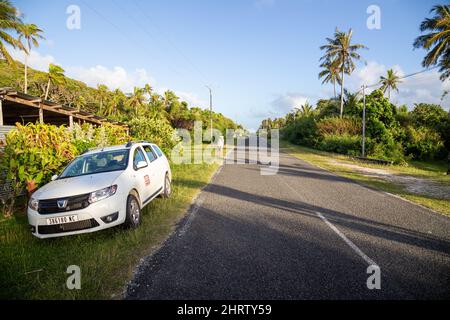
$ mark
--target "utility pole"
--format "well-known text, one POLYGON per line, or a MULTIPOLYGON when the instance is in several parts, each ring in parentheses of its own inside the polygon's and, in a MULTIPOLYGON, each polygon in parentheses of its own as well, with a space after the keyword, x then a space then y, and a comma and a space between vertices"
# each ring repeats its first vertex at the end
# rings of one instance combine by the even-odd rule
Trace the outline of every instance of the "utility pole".
POLYGON ((366 86, 364 83, 362 87, 363 89, 363 107, 362 126, 362 156, 364 159, 365 155, 365 138, 366 120, 366 99, 365 90, 366 86))
POLYGON ((209 86, 205 86, 208 88, 210 96, 210 140, 212 144, 213 136, 213 128, 212 111, 212 90, 209 86))

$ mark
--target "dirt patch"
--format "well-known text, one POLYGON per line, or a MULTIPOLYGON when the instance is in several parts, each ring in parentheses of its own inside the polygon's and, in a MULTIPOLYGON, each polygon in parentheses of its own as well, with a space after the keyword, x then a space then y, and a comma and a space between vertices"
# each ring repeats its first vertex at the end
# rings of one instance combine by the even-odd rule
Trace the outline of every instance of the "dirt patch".
POLYGON ((334 160, 330 160, 328 163, 351 169, 367 176, 379 178, 401 186, 408 192, 415 194, 429 196, 433 197, 433 198, 450 200, 450 184, 444 184, 428 179, 407 175, 401 175, 390 172, 388 169, 383 169, 369 168, 357 165, 345 163, 334 160))

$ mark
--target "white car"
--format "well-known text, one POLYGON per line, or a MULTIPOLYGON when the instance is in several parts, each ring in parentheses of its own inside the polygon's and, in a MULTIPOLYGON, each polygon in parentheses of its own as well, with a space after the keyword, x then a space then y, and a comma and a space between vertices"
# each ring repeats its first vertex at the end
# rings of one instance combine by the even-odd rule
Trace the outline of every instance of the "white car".
POLYGON ((159 147, 154 144, 145 142, 129 142, 129 144, 87 151, 71 161, 59 176, 52 177, 52 181, 36 191, 30 199, 28 206, 28 219, 33 235, 39 238, 48 238, 92 232, 123 224, 127 227, 132 228, 138 227, 141 221, 141 209, 159 195, 163 197, 169 197, 171 193, 171 170, 167 159, 159 147))

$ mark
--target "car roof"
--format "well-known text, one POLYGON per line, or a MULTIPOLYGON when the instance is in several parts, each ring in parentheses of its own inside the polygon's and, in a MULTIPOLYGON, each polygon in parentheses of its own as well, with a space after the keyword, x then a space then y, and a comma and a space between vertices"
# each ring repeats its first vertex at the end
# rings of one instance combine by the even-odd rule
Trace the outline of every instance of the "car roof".
POLYGON ((125 144, 100 148, 96 148, 90 149, 84 152, 82 155, 94 154, 104 152, 113 151, 124 150, 128 150, 132 148, 134 146, 146 145, 150 145, 154 146, 156 145, 150 142, 137 142, 135 143, 129 144, 125 144))

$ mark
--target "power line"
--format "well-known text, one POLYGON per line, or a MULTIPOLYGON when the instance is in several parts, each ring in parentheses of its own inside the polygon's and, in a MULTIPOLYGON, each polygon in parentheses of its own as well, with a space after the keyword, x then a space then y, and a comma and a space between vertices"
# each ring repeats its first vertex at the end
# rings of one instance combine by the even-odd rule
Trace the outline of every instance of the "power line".
MULTIPOLYGON (((147 50, 149 49, 145 47, 140 43, 134 40, 130 35, 125 33, 122 29, 106 17, 93 7, 89 5, 86 1, 82 0, 80 0, 83 4, 97 15, 106 22, 119 32, 124 38, 127 42, 131 42, 136 46, 143 50, 145 52, 149 51, 147 50)), ((169 66, 169 69, 181 77, 181 73, 179 72, 171 66, 169 66)))
POLYGON ((147 19, 160 33, 164 35, 164 39, 175 49, 178 53, 191 67, 202 79, 205 83, 209 83, 209 82, 205 75, 200 70, 192 61, 192 60, 187 57, 170 38, 167 34, 163 29, 159 27, 152 17, 147 13, 147 10, 145 10, 140 6, 136 0, 132 0, 133 3, 136 7, 147 19))

